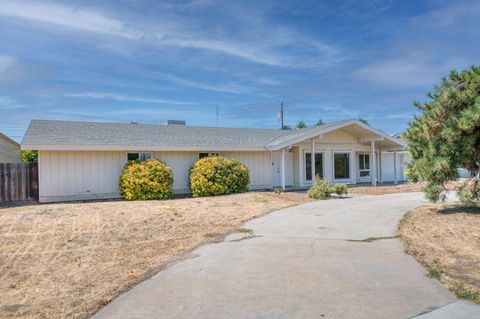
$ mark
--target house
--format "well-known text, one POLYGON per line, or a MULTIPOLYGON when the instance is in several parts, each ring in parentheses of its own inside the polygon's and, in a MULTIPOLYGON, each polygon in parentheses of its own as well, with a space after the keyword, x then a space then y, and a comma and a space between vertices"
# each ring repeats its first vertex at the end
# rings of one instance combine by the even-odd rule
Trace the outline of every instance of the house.
POLYGON ((293 188, 304 188, 312 185, 312 177, 319 175, 333 183, 355 184, 360 183, 395 182, 405 180, 403 165, 409 158, 404 142, 357 120, 338 121, 311 128, 288 131, 271 129, 199 127, 180 125, 158 125, 32 120, 22 142, 22 150, 39 150, 39 194, 41 202, 88 199, 114 198, 119 196, 117 189, 119 176, 124 165, 130 160, 153 157, 165 162, 173 168, 175 194, 189 193, 188 180, 189 169, 197 159, 214 154, 237 159, 248 167, 250 176, 250 189, 293 188))
POLYGON ((1 133, 0 134, 0 163, 17 163, 21 162, 21 154, 20 145, 16 142, 5 135, 1 133))

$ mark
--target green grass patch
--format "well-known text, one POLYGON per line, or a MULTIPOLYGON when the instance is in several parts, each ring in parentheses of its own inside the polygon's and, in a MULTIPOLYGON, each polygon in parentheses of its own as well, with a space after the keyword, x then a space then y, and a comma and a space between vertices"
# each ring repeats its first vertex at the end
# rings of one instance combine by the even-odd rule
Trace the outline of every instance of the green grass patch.
POLYGON ((442 270, 438 268, 429 266, 426 268, 427 272, 427 276, 434 279, 440 280, 442 274, 442 270))
POLYGON ((455 283, 451 289, 457 298, 462 299, 468 300, 474 302, 478 304, 480 304, 480 290, 470 289, 466 287, 463 283, 455 283))
POLYGON ((240 233, 247 233, 252 234, 253 232, 253 230, 248 228, 238 228, 233 232, 240 233))
POLYGON ((356 242, 368 242, 368 243, 380 240, 394 239, 399 237, 397 234, 396 236, 392 236, 378 237, 371 237, 364 239, 359 240, 353 239, 348 239, 345 241, 356 242))

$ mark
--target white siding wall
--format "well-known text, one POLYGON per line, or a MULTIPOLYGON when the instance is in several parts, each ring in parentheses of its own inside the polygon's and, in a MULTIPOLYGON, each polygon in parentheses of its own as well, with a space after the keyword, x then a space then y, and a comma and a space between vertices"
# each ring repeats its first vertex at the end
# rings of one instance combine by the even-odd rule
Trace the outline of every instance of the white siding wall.
POLYGON ((272 187, 272 165, 271 152, 225 152, 220 154, 226 157, 233 158, 237 160, 246 166, 249 170, 250 183, 249 187, 252 189, 257 189, 268 188, 272 187))
MULTIPOLYGON (((120 151, 39 151, 39 176, 40 202, 106 198, 113 198, 118 197, 118 182, 119 176, 126 162, 126 152, 120 151)), ((271 152, 225 152, 220 155, 237 159, 248 167, 251 183, 250 188, 271 188, 271 152)), ((154 157, 163 161, 172 167, 174 178, 174 188, 176 193, 184 193, 189 192, 188 183, 188 173, 191 166, 198 158, 198 152, 153 152, 154 157)))
POLYGON ((101 151, 39 151, 39 196, 41 202, 81 199, 112 198, 118 197, 118 179, 121 171, 125 164, 125 152, 101 151))
POLYGON ((0 163, 16 163, 21 162, 21 155, 20 146, 13 144, 8 141, 7 141, 2 138, 0 138, 0 163))
POLYGON ((154 157, 167 163, 172 169, 174 177, 174 182, 173 187, 176 193, 189 193, 189 170, 193 164, 198 158, 198 152, 155 152, 154 157))

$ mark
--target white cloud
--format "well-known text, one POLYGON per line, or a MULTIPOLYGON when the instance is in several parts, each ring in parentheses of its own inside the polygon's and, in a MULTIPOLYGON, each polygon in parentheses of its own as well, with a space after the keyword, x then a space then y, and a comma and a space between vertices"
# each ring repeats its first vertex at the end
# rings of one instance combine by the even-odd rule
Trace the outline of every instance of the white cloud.
POLYGON ((466 62, 459 59, 452 59, 448 61, 440 63, 436 63, 418 58, 414 56, 412 57, 394 58, 385 60, 367 65, 352 73, 355 78, 382 86, 392 86, 398 88, 403 88, 422 87, 426 86, 430 87, 439 82, 442 76, 446 75, 453 69, 457 69, 466 62))
POLYGON ((7 55, 0 55, 0 74, 15 66, 16 65, 16 61, 14 57, 7 55))
POLYGON ((127 30, 122 22, 108 17, 92 10, 82 9, 74 7, 46 2, 26 1, 2 1, 0 4, 0 15, 33 20, 40 22, 58 25, 63 27, 67 27, 85 31, 117 36, 132 39, 138 39, 140 34, 127 30))
POLYGON ((22 108, 26 107, 23 105, 18 101, 7 96, 1 96, 0 94, 0 109, 3 111, 12 110, 16 110, 22 108))
POLYGON ((68 93, 64 94, 65 97, 78 98, 106 99, 114 100, 118 101, 137 102, 142 103, 165 104, 184 105, 188 105, 195 104, 194 102, 165 99, 147 98, 125 95, 117 94, 113 93, 97 92, 87 92, 85 93, 68 93))
POLYGON ((49 2, 41 2, 28 0, 18 1, 0 1, 0 15, 34 21, 73 29, 81 31, 127 39, 142 41, 153 44, 209 51, 223 54, 260 64, 272 66, 303 67, 326 65, 338 52, 332 47, 316 40, 307 38, 301 33, 272 26, 263 22, 257 22, 256 26, 248 19, 248 31, 243 34, 236 34, 235 38, 223 33, 222 36, 213 36, 209 27, 199 28, 197 24, 181 18, 161 17, 161 22, 149 22, 139 18, 129 23, 103 14, 94 8, 88 8, 49 2))
POLYGON ((233 83, 220 85, 210 84, 203 82, 194 81, 169 74, 163 73, 157 73, 157 76, 162 79, 180 85, 209 91, 230 93, 237 94, 252 92, 253 88, 239 84, 233 83))

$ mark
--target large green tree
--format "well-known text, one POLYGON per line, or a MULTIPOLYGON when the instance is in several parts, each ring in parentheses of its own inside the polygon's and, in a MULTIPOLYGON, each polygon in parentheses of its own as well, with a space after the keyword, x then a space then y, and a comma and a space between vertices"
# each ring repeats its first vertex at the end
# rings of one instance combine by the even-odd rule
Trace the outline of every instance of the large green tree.
POLYGON ((409 127, 403 136, 409 144, 409 150, 413 159, 407 167, 407 175, 414 180, 423 180, 428 182, 425 192, 428 198, 433 201, 437 201, 445 199, 446 182, 457 179, 458 175, 457 168, 466 168, 471 172, 473 177, 468 181, 460 192, 460 197, 465 204, 480 206, 480 67, 472 67, 461 72, 452 71, 448 77, 443 78, 441 84, 434 87, 433 91, 427 94, 429 101, 422 103, 415 102, 415 106, 420 113, 409 123, 409 127))

